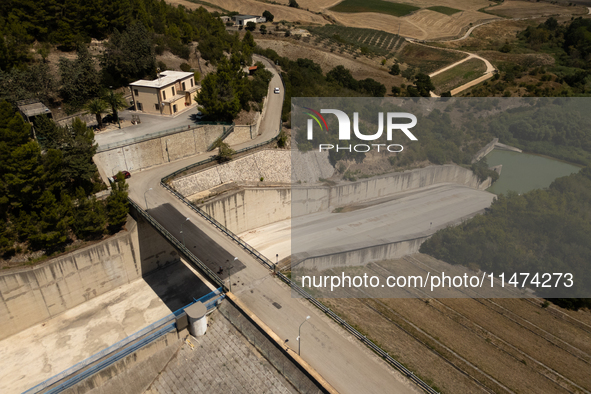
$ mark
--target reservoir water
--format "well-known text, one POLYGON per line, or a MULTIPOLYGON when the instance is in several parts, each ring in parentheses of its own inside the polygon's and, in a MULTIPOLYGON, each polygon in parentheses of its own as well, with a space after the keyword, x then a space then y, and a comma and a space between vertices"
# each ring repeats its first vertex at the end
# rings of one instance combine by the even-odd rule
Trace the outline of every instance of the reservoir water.
POLYGON ((486 191, 496 194, 505 194, 509 191, 514 191, 520 194, 536 189, 546 188, 557 178, 569 175, 579 171, 580 167, 549 158, 531 154, 493 149, 486 157, 489 166, 503 165, 499 179, 486 191))

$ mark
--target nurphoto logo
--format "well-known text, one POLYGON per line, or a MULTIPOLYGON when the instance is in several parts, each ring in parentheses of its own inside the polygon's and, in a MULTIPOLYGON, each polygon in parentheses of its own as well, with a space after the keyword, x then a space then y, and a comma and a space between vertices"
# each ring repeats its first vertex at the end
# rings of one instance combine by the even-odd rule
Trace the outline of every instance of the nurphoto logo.
MULTIPOLYGON (((314 120, 321 130, 328 130, 328 126, 326 121, 322 114, 332 114, 336 116, 338 121, 339 126, 338 133, 339 139, 344 141, 351 140, 351 122, 349 117, 345 112, 335 109, 321 109, 319 112, 307 107, 303 108, 311 112, 304 112, 312 118, 307 120, 307 139, 312 141, 313 137, 314 120)), ((409 113, 399 112, 388 112, 386 115, 386 135, 388 142, 393 140, 393 130, 401 130, 411 141, 417 141, 417 138, 408 130, 417 124, 417 119, 415 115, 409 113), (394 123, 394 120, 398 121, 401 119, 409 119, 410 123, 394 123)), ((367 152, 375 147, 379 153, 381 147, 385 147, 390 152, 396 153, 403 151, 403 146, 399 144, 360 144, 343 146, 330 144, 319 144, 319 151, 326 150, 336 149, 336 151, 344 151, 367 152)), ((353 132, 356 138, 363 141, 373 141, 377 140, 382 136, 384 129, 384 112, 378 112, 378 130, 373 134, 364 134, 359 131, 359 116, 358 112, 353 112, 353 132)))

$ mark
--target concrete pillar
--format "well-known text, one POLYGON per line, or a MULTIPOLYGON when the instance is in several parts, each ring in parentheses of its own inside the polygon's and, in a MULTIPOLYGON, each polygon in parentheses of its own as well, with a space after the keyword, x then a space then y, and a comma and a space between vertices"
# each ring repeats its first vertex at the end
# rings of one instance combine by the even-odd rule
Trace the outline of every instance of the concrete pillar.
POLYGON ((207 319, 206 315, 207 309, 200 301, 184 309, 188 318, 189 327, 189 331, 194 337, 198 337, 204 335, 207 329, 207 319))

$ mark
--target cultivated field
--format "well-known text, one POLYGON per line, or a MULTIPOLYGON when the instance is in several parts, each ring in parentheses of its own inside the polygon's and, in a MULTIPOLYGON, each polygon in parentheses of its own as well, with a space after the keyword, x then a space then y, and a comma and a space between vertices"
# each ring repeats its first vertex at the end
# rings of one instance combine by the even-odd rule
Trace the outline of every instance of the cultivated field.
POLYGON ((486 12, 509 18, 528 18, 555 15, 574 14, 587 14, 588 12, 586 8, 582 6, 567 6, 555 5, 548 2, 518 1, 506 1, 499 5, 486 9, 486 12))
POLYGON ((408 4, 398 3, 380 0, 344 0, 329 9, 332 10, 330 11, 348 13, 356 13, 369 12, 392 15, 399 17, 404 16, 419 9, 419 7, 413 6, 408 4))
POLYGON ((354 59, 348 56, 342 55, 337 52, 332 53, 302 42, 290 40, 262 39, 257 37, 256 41, 259 46, 275 50, 280 56, 284 56, 290 59, 295 60, 299 58, 308 58, 319 64, 325 73, 337 66, 342 65, 351 71, 353 77, 359 80, 361 79, 372 78, 385 85, 389 92, 393 85, 399 86, 403 81, 402 77, 389 74, 386 67, 380 66, 378 62, 363 58, 354 59))
MULTIPOLYGON (((444 393, 551 393, 588 392, 591 388, 591 315, 590 311, 564 312, 553 306, 542 308, 540 299, 467 299, 453 298, 436 300, 419 291, 414 294, 418 299, 323 299, 324 303, 426 381, 444 393)), ((416 267, 416 274, 420 274, 422 261, 434 261, 430 256, 418 254, 400 260, 368 265, 368 275, 389 276, 391 267, 404 264, 416 267)), ((364 297, 361 291, 347 289, 348 296, 364 297)))
POLYGON ((486 70, 485 64, 479 59, 472 58, 456 66, 449 70, 433 76, 431 79, 436 88, 435 93, 439 95, 443 92, 446 92, 463 85, 470 81, 480 77, 486 70))
POLYGON ((405 42, 404 38, 394 34, 376 30, 355 28, 333 25, 326 25, 318 27, 310 26, 306 29, 316 37, 315 41, 320 42, 318 39, 324 40, 323 45, 326 46, 338 45, 336 46, 347 45, 345 49, 348 53, 353 54, 361 48, 365 48, 377 55, 388 57, 397 52, 405 42))
POLYGON ((181 4, 190 9, 203 7, 213 12, 235 11, 244 14, 261 15, 266 9, 275 16, 275 22, 283 21, 307 24, 339 24, 344 26, 375 29, 412 38, 428 40, 454 37, 466 31, 468 27, 491 19, 503 17, 516 18, 526 18, 545 15, 567 15, 588 13, 584 6, 566 6, 551 4, 547 2, 506 1, 501 5, 484 0, 420 0, 400 3, 380 0, 346 0, 342 1, 328 0, 298 0, 299 8, 287 7, 288 0, 281 0, 272 2, 252 0, 167 0, 173 4, 181 4))

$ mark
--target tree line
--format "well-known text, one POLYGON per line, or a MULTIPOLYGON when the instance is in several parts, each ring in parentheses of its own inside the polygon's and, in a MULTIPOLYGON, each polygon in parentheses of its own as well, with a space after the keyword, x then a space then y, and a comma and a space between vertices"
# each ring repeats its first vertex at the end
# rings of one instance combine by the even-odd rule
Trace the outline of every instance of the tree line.
POLYGON ((74 240, 85 240, 100 239, 105 233, 118 231, 125 222, 128 211, 127 196, 127 187, 121 173, 106 201, 99 201, 93 194, 104 188, 92 159, 96 151, 93 131, 83 122, 76 118, 71 126, 61 127, 48 118, 40 119, 36 128, 44 147, 32 138, 31 128, 9 102, 0 101, 0 219, 5 224, 0 230, 0 255, 6 258, 17 253, 42 250, 49 254, 62 250, 74 240))
MULTIPOLYGON (((531 191, 521 195, 511 192, 506 195, 499 195, 493 202, 488 212, 460 225, 440 230, 422 245, 420 251, 452 264, 456 264, 497 274, 504 272, 506 279, 519 272, 537 273, 569 272, 573 274, 574 284, 572 288, 562 288, 563 294, 567 293, 571 298, 550 298, 554 303, 570 309, 591 308, 591 298, 584 298, 591 279, 591 167, 586 167, 578 173, 555 180, 548 189, 531 191)), ((552 297, 552 292, 542 288, 534 288, 541 297, 552 297)))

